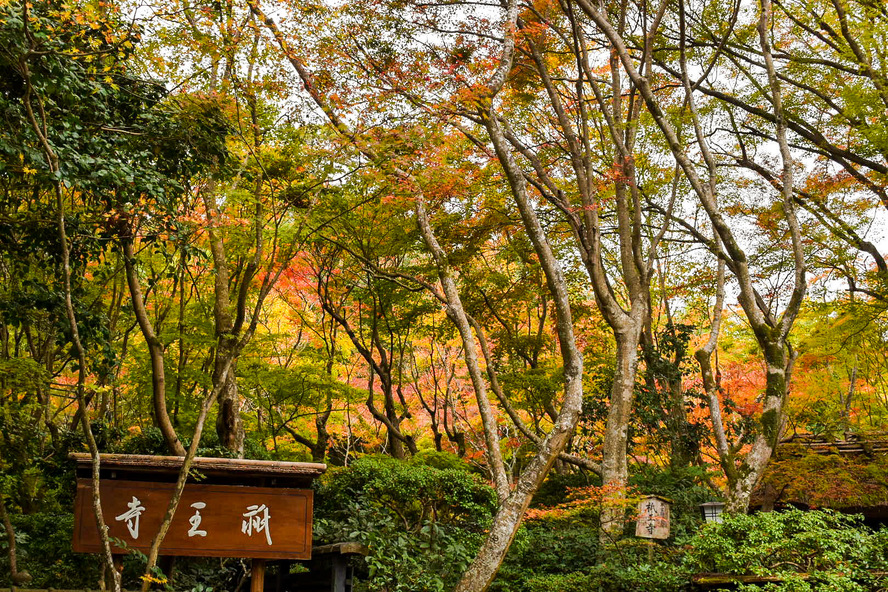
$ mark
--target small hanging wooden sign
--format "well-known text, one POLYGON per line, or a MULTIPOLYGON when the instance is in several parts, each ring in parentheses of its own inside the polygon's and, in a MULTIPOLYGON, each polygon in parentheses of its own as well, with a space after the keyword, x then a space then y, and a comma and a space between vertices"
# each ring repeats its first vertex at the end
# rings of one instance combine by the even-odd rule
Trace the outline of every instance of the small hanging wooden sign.
POLYGON ((655 539, 668 539, 670 532, 670 511, 671 501, 666 498, 658 496, 645 496, 640 502, 638 508, 638 517, 636 525, 636 536, 644 538, 655 539))

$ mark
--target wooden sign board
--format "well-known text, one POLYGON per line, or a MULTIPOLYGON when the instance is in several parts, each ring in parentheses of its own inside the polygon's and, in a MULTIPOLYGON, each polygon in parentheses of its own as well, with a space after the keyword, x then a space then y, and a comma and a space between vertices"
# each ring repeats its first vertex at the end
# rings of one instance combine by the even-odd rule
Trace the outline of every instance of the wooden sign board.
POLYGON ((644 538, 655 539, 668 539, 670 532, 670 505, 669 501, 658 496, 647 496, 642 499, 638 507, 638 512, 639 516, 636 525, 636 536, 644 538))
MULTIPOLYGON (((271 559, 311 559, 313 492, 309 489, 275 488, 223 485, 205 485, 187 483, 177 510, 160 550, 162 555, 182 556, 233 557, 271 559)), ((111 538, 121 540, 127 546, 111 545, 114 553, 127 553, 127 547, 147 552, 167 510, 174 488, 174 483, 115 480, 102 479, 100 488, 103 516, 111 538)), ((101 545, 93 511, 91 480, 78 478, 73 545, 74 552, 101 552, 101 545)))

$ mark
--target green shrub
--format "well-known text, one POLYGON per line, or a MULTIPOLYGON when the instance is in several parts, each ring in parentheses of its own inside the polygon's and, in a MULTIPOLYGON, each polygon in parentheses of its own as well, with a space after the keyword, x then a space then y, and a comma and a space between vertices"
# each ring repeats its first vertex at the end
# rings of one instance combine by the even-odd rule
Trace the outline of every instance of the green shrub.
POLYGON ((589 554, 584 561, 585 565, 577 569, 577 563, 565 565, 566 569, 560 573, 555 572, 557 566, 553 564, 543 565, 539 563, 525 571, 523 580, 507 582, 497 578, 498 590, 513 592, 634 592, 642 590, 646 592, 675 592, 687 589, 690 582, 690 575, 682 565, 680 548, 666 546, 633 538, 622 539, 615 547, 610 547, 605 551, 596 552, 597 532, 592 532, 593 537, 571 551, 577 557, 585 550, 589 554))
MULTIPOLYGON (((526 521, 515 540, 491 589, 495 592, 526 592, 572 590, 620 591, 649 590, 677 591, 690 580, 681 564, 681 549, 673 545, 652 544, 634 537, 634 521, 627 521, 626 536, 615 546, 600 547, 598 528, 599 505, 595 502, 576 504, 595 491, 596 477, 579 474, 553 475, 547 478, 533 502, 555 511, 534 511, 535 519, 526 521)), ((643 465, 635 468, 631 481, 634 491, 662 495, 672 498, 672 539, 685 540, 701 523, 698 504, 712 496, 709 489, 700 485, 704 473, 696 468, 666 469, 643 465)))
POLYGON ((869 592, 888 589, 888 578, 873 573, 888 571, 888 529, 875 532, 862 525, 862 518, 828 511, 793 511, 727 516, 723 524, 707 524, 684 545, 655 543, 629 536, 604 548, 599 548, 596 528, 570 517, 530 521, 522 528, 491 590, 497 592, 636 592, 675 592, 694 589, 691 576, 697 573, 716 573, 730 575, 774 576, 782 580, 759 586, 735 584, 724 589, 775 592, 869 592))
POLYGON ((642 589, 648 592, 675 592, 688 589, 692 575, 681 559, 685 550, 681 547, 633 537, 626 537, 614 545, 608 545, 599 555, 599 563, 590 570, 589 590, 601 592, 634 592, 642 589))
POLYGON ((539 586, 554 586, 551 590, 561 590, 555 582, 570 581, 574 573, 590 569, 595 565, 598 551, 598 531, 596 526, 565 520, 539 520, 526 522, 519 531, 491 588, 491 592, 527 592, 546 589, 539 586))
POLYGON ((386 457, 364 457, 347 468, 333 468, 316 484, 315 535, 317 544, 347 541, 359 542, 369 546, 370 553, 366 560, 366 578, 355 587, 376 592, 411 592, 442 591, 452 588, 479 548, 484 528, 489 522, 496 505, 495 492, 477 477, 461 469, 438 469, 426 465, 399 461, 386 457))
MULTIPOLYGON (((27 571, 32 577, 32 581, 27 586, 31 588, 44 588, 64 586, 68 588, 86 588, 95 587, 100 573, 100 563, 97 555, 75 554, 71 548, 73 528, 73 514, 60 514, 39 513, 28 515, 15 515, 11 517, 16 534, 18 561, 19 570, 27 571)), ((0 547, 0 587, 10 585, 6 539, 4 535, 0 547)))
POLYGON ((532 507, 554 507, 567 501, 570 489, 589 486, 598 486, 602 485, 600 476, 590 473, 579 472, 563 474, 551 471, 535 494, 530 505, 532 507))
POLYGON ((410 458, 409 463, 417 465, 424 465, 439 469, 446 470, 450 469, 465 472, 475 472, 475 468, 463 459, 455 454, 443 451, 432 450, 421 450, 410 458))
POLYGON ((763 589, 777 592, 838 591, 861 592, 878 589, 888 584, 885 578, 880 582, 869 572, 888 568, 888 531, 875 532, 862 525, 862 517, 827 511, 808 511, 793 510, 784 512, 766 512, 749 515, 727 516, 722 524, 708 524, 692 541, 686 560, 687 567, 698 572, 710 572, 738 575, 775 576, 782 578, 784 582, 769 584, 763 589))
POLYGON ((525 589, 529 592, 621 592, 677 592, 688 589, 689 583, 685 573, 680 569, 668 564, 651 564, 643 563, 631 568, 616 569, 605 566, 593 568, 590 572, 577 572, 530 578, 525 589))
POLYGON ((532 577, 527 581, 526 588, 527 592, 572 592, 580 590, 588 590, 590 585, 590 578, 587 573, 579 572, 574 572, 565 574, 553 574, 537 577, 532 577))

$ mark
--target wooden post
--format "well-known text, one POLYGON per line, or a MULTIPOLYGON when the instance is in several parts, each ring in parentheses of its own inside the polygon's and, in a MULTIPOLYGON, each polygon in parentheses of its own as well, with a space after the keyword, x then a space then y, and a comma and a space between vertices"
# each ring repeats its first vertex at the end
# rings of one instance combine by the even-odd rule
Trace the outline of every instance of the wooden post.
POLYGON ((263 559, 253 559, 251 567, 251 585, 250 592, 263 592, 264 588, 265 571, 266 567, 266 561, 263 559))
POLYGON ((354 557, 364 557, 370 552, 366 546, 353 542, 348 542, 314 547, 312 551, 312 557, 308 573, 293 574, 287 581, 298 591, 307 590, 323 590, 327 592, 353 592, 353 570, 349 560, 354 557))
POLYGON ((284 560, 277 563, 276 592, 284 592, 290 572, 291 562, 287 560, 284 560))
POLYGON ((349 561, 347 556, 333 556, 332 569, 332 592, 351 592, 351 583, 348 577, 349 571, 349 561))

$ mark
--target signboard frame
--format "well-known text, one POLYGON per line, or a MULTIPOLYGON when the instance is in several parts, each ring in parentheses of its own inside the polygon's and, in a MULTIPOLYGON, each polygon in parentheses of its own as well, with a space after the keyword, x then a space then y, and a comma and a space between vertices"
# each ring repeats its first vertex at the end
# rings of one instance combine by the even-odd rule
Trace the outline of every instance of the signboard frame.
MULTIPOLYGON (((176 513, 160 549, 161 556, 231 557, 302 560, 311 558, 313 491, 309 489, 271 488, 245 486, 186 484, 176 513), (249 507, 259 511, 255 518, 260 526, 254 532, 249 507), (263 516, 267 518, 263 529, 261 523, 263 516), (197 515, 196 525, 189 520, 197 515), (196 508, 195 503, 204 505, 196 508)), ((112 545, 112 553, 125 554, 131 549, 147 552, 165 514, 174 489, 173 483, 117 480, 102 480, 100 488, 104 517, 110 536, 127 545, 112 545), (129 522, 130 526, 135 525, 136 539, 125 521, 121 519, 131 502, 138 511, 129 522)), ((102 549, 92 507, 92 483, 85 479, 78 479, 75 507, 75 526, 72 545, 75 552, 99 553, 102 549)))
MULTIPOLYGON (((190 475, 160 551, 163 556, 238 557, 259 560, 305 560, 311 558, 313 503, 312 480, 327 470, 324 464, 198 457, 194 459, 190 475)), ((124 554, 133 549, 147 552, 168 508, 182 461, 182 457, 139 455, 102 454, 100 458, 100 490, 104 517, 112 542, 112 553, 124 554)), ((73 548, 75 552, 98 553, 102 550, 92 505, 91 460, 88 454, 79 453, 71 455, 77 464, 77 488, 73 548)))

